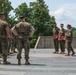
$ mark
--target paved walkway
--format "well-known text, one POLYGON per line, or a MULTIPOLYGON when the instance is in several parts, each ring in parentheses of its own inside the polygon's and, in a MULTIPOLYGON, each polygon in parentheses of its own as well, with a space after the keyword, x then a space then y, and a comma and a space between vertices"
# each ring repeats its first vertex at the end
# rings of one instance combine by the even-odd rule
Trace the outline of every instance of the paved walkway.
MULTIPOLYGON (((57 54, 52 54, 54 50, 52 49, 31 49, 30 55, 30 59, 31 65, 24 65, 25 61, 24 60, 24 56, 23 58, 24 52, 22 55, 23 59, 22 57, 22 65, 17 65, 17 63, 16 54, 11 54, 13 55, 8 56, 8 60, 11 61, 11 65, 4 65, 0 64, 0 75, 76 75, 76 56, 71 57, 73 56, 71 56, 67 57, 63 55, 57 54)), ((0 58, 0 61, 2 61, 2 58, 0 58)))

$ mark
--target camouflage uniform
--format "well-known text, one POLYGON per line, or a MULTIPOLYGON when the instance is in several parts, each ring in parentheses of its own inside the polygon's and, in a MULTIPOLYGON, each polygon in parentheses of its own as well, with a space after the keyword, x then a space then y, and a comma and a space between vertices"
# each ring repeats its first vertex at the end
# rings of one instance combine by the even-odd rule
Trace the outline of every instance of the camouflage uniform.
POLYGON ((64 29, 60 29, 58 38, 60 45, 61 53, 60 54, 64 53, 65 51, 65 29, 63 28, 64 29))
POLYGON ((11 53, 15 53, 16 43, 15 36, 12 42, 11 40, 11 53))
MULTIPOLYGON (((8 37, 8 55, 12 53, 10 53, 11 45, 11 44, 13 40, 10 40, 8 37)), ((10 31, 10 36, 11 34, 11 29, 10 31)))
POLYGON ((7 26, 8 28, 8 23, 2 20, 0 20, 0 44, 2 49, 3 59, 4 60, 8 59, 7 58, 8 50, 8 39, 6 34, 6 30, 5 30, 7 26))
POLYGON ((16 53, 15 49, 16 47, 16 42, 17 40, 15 36, 12 31, 12 27, 11 30, 11 35, 13 38, 13 42, 11 39, 11 52, 9 53, 16 53))
POLYGON ((8 56, 10 54, 11 42, 10 38, 9 40, 8 38, 8 56))
POLYGON ((2 53, 1 43, 0 46, 0 57, 1 59, 3 54, 2 53))
POLYGON ((53 35, 56 35, 56 37, 54 37, 54 42, 55 52, 53 53, 58 53, 59 51, 59 43, 58 38, 59 28, 57 27, 55 28, 53 28, 53 35))
POLYGON ((75 54, 74 50, 73 49, 71 43, 72 45, 73 38, 72 29, 68 29, 66 34, 67 44, 68 55, 70 55, 71 50, 72 51, 72 55, 75 54), (72 36, 67 36, 69 34, 72 36))
MULTIPOLYGON (((31 32, 31 26, 32 28, 31 24, 30 24, 26 22, 19 22, 15 27, 15 29, 18 34, 19 37, 20 35, 21 38, 18 37, 17 46, 18 52, 19 50, 17 57, 17 58, 20 62, 21 57, 22 48, 24 48, 25 54, 24 52, 25 56, 25 59, 28 60, 29 58, 30 44, 29 39, 31 32)), ((21 64, 22 63, 20 63, 20 64, 21 64)))
POLYGON ((1 45, 0 43, 0 56, 2 54, 2 50, 1 45))

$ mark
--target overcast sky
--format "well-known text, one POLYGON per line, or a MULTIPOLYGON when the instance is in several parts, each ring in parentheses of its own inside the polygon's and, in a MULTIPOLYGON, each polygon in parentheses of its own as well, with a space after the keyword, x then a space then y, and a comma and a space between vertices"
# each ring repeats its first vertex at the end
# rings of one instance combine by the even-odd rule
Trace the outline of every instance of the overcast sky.
MULTIPOLYGON (((67 23, 68 24, 70 24, 74 27, 76 27, 76 0, 45 0, 45 2, 48 6, 49 7, 49 11, 50 15, 51 15, 55 16, 57 24, 58 24, 59 27, 61 23, 64 23, 66 28, 67 23)), ((29 6, 29 2, 37 1, 35 0, 9 0, 12 2, 12 6, 15 8, 22 3, 26 2, 29 6)))

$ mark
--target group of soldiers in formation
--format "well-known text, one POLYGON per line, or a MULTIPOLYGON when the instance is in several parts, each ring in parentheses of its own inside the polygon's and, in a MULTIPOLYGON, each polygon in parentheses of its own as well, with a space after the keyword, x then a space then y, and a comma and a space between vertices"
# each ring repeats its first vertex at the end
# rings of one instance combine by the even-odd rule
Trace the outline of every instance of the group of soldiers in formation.
POLYGON ((32 36, 35 30, 33 26, 29 23, 27 22, 25 22, 25 16, 20 15, 22 16, 19 17, 20 21, 20 22, 14 26, 10 29, 8 24, 5 20, 4 22, 5 17, 4 13, 0 13, 0 55, 1 55, 3 59, 2 64, 11 64, 8 60, 7 62, 7 57, 9 53, 10 48, 11 46, 11 51, 14 52, 15 52, 15 48, 17 48, 18 52, 17 57, 18 61, 18 65, 21 65, 21 60, 22 56, 21 58, 22 49, 24 48, 25 63, 25 65, 29 65, 30 64, 29 59, 30 44, 29 38, 32 36))
POLYGON ((68 53, 65 55, 68 56, 72 55, 72 57, 75 53, 75 52, 72 46, 73 37, 72 28, 72 27, 69 23, 67 26, 67 31, 65 31, 64 26, 64 24, 60 24, 60 28, 58 28, 56 23, 55 22, 53 30, 53 34, 54 42, 55 52, 52 52, 55 54, 65 54, 65 43, 67 43, 67 49, 68 53), (59 46, 61 51, 60 53, 59 52, 59 46), (71 55, 71 53, 72 53, 72 54, 71 55))

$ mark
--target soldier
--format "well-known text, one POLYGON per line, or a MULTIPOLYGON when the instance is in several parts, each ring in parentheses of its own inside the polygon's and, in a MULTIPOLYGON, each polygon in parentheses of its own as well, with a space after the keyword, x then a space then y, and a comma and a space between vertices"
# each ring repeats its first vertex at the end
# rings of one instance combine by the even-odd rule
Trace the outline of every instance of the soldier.
POLYGON ((53 34, 54 42, 55 52, 52 52, 58 54, 59 52, 59 44, 58 39, 59 29, 56 24, 57 23, 54 23, 53 34))
POLYGON ((68 54, 65 56, 70 56, 70 52, 72 51, 72 55, 71 53, 72 57, 75 53, 73 49, 71 44, 72 44, 73 37, 72 30, 71 24, 70 26, 68 23, 67 28, 68 29, 66 35, 67 42, 67 46, 68 54))
POLYGON ((60 44, 60 48, 61 50, 60 54, 64 54, 65 52, 65 29, 63 28, 64 26, 64 24, 61 24, 60 27, 61 27, 59 33, 58 39, 60 44))
POLYGON ((0 46, 0 59, 2 56, 2 52, 1 43, 0 46))
POLYGON ((11 39, 10 32, 10 30, 8 26, 8 23, 4 21, 5 18, 4 13, 0 13, 0 42, 2 50, 3 58, 3 64, 9 64, 11 63, 7 61, 8 48, 8 38, 11 39))
POLYGON ((20 22, 14 26, 16 27, 13 28, 13 32, 16 37, 18 37, 18 46, 17 44, 18 53, 17 57, 18 61, 18 65, 21 65, 21 55, 22 49, 23 47, 25 51, 24 55, 25 53, 25 61, 26 59, 25 65, 29 65, 30 64, 29 60, 29 56, 30 46, 29 37, 32 36, 30 35, 34 33, 34 29, 32 25, 29 23, 25 22, 25 17, 24 16, 20 16, 20 22))
POLYGON ((17 42, 18 38, 17 40, 16 38, 12 31, 15 26, 11 28, 11 34, 14 39, 13 40, 12 42, 11 40, 11 53, 10 51, 11 55, 13 53, 18 53, 14 50, 17 48, 17 42))

